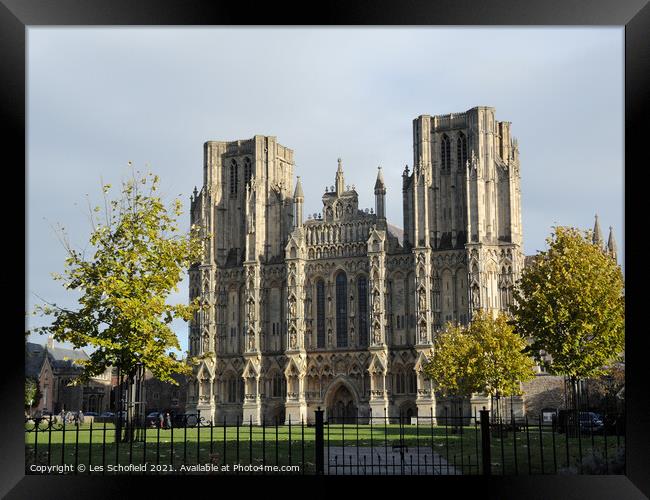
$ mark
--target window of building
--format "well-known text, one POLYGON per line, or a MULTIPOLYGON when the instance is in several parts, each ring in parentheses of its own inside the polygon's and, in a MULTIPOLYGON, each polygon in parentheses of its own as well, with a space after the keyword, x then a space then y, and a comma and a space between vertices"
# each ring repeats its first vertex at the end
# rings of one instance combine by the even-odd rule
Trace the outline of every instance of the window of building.
POLYGON ((237 195, 238 185, 238 166, 236 160, 232 159, 230 166, 230 195, 237 195))
POLYGON ((442 169, 449 170, 451 165, 450 160, 450 139, 445 133, 442 137, 441 146, 441 159, 442 169))
POLYGON ((336 278, 336 339, 337 347, 347 347, 347 278, 345 272, 340 272, 336 278))
POLYGON ((246 185, 249 184, 252 176, 252 167, 250 158, 246 157, 244 160, 244 181, 246 185))
POLYGON ((368 321, 367 317, 368 313, 367 308, 367 281, 366 277, 362 276, 358 278, 358 293, 359 315, 359 344, 362 348, 368 345, 368 321))
POLYGON ((465 167, 467 160, 467 141, 465 135, 461 132, 458 137, 457 142, 457 161, 459 168, 465 167))
POLYGON ((407 378, 407 384, 408 382, 407 392, 410 394, 416 394, 417 392, 417 383, 416 376, 415 372, 411 369, 408 371, 407 378))
POLYGON ((233 375, 227 379, 227 402, 232 403, 237 402, 238 396, 237 392, 238 392, 237 380, 233 375))
POLYGON ((317 281, 316 286, 316 297, 317 319, 317 348, 325 348, 325 289, 324 282, 322 279, 317 281))
POLYGON ((283 387, 284 377, 280 374, 276 374, 272 380, 272 397, 283 397, 284 395, 283 387))

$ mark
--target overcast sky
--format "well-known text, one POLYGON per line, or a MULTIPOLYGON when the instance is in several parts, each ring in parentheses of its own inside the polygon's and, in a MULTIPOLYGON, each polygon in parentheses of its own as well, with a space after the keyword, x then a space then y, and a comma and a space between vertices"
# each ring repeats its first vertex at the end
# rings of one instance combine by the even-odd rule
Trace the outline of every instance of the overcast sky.
MULTIPOLYGON (((512 134, 519 140, 525 254, 542 250, 554 224, 591 228, 597 212, 605 235, 613 225, 622 261, 623 251, 624 28, 254 28, 28 28, 27 305, 30 311, 39 297, 63 305, 74 305, 74 297, 49 275, 63 270, 65 252, 51 226, 61 222, 77 249, 85 245, 90 231, 85 195, 100 201, 100 178, 116 186, 128 173, 127 161, 158 174, 169 201, 179 194, 187 209, 192 188, 201 186, 203 141, 247 139, 256 134, 272 135, 295 152, 296 175, 302 175, 306 214, 320 211, 323 187, 333 185, 338 156, 343 159, 346 183, 356 185, 362 207, 374 207, 373 187, 378 165, 382 165, 387 186, 387 215, 391 223, 402 227, 401 173, 405 164, 412 164, 412 119, 419 115, 461 112, 478 105, 495 106, 497 119, 512 122, 512 134)), ((174 322, 183 351, 187 348, 187 324, 174 322)), ((186 280, 171 301, 187 301, 186 280)), ((28 327, 40 325, 44 320, 28 317, 28 327)), ((42 342, 46 339, 32 335, 32 341, 42 342)), ((189 215, 181 223, 188 228, 189 215)))

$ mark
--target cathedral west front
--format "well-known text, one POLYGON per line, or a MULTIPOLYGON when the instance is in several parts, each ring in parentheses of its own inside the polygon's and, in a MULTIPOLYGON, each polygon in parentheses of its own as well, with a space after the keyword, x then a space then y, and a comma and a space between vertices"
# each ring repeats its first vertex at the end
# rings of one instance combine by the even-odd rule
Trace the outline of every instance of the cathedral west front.
MULTIPOLYGON (((374 185, 375 208, 361 211, 356 188, 345 183, 345 167, 340 158, 335 168, 334 185, 322 194, 322 210, 314 217, 303 214, 304 197, 300 176, 294 181, 294 152, 268 135, 230 142, 214 141, 205 142, 203 188, 192 195, 191 222, 202 225, 211 236, 201 262, 190 268, 190 299, 198 298, 207 307, 196 314, 190 325, 189 355, 202 357, 189 384, 188 408, 217 421, 262 423, 313 422, 316 408, 324 409, 329 421, 388 416, 441 416, 450 403, 440 396, 422 371, 436 334, 448 322, 468 323, 477 308, 495 312, 507 308, 512 300, 512 289, 524 264, 522 236, 519 151, 508 121, 497 121, 494 108, 481 106, 459 113, 431 116, 422 114, 413 121, 413 164, 402 171, 403 232, 387 221, 386 191, 397 192, 398 186, 386 186, 380 167, 374 185)), ((479 395, 466 400, 463 412, 470 414, 487 400, 479 395)))

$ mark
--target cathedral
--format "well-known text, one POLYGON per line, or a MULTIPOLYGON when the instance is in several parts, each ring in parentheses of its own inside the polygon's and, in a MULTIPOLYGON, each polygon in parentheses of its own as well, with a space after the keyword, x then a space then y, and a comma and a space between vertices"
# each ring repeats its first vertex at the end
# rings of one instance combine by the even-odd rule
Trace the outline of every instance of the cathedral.
MULTIPOLYGON (((190 268, 190 298, 209 306, 197 313, 189 325, 189 355, 201 357, 188 388, 188 410, 201 410, 201 415, 218 421, 263 423, 313 422, 315 409, 323 408, 329 421, 407 416, 440 417, 447 404, 423 374, 423 366, 431 352, 433 338, 446 322, 468 323, 477 308, 495 312, 507 308, 512 300, 512 289, 524 265, 522 236, 519 151, 509 122, 496 120, 494 108, 479 106, 465 112, 434 116, 422 115, 413 120, 413 164, 402 171, 403 232, 387 221, 385 196, 388 190, 380 167, 374 184, 375 210, 360 210, 356 188, 346 185, 343 161, 338 160, 334 185, 323 192, 321 213, 304 217, 304 196, 300 176, 294 182, 294 152, 268 135, 230 142, 212 141, 205 142, 203 187, 191 197, 191 220, 211 235, 201 262, 190 268)), ((477 395, 463 404, 468 416, 487 401, 477 395)))

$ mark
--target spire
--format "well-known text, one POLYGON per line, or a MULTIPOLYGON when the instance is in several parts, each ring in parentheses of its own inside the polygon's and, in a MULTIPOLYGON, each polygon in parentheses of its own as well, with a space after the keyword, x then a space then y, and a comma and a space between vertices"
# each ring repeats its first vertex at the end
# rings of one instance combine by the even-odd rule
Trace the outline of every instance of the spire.
POLYGON ((595 221, 593 233, 593 237, 592 242, 595 244, 599 244, 597 245, 602 246, 603 242, 602 234, 599 223, 598 216, 596 213, 595 217, 595 221))
POLYGON ((382 168, 380 165, 378 168, 378 172, 376 182, 374 187, 375 191, 376 195, 378 191, 384 191, 386 190, 383 176, 382 168))
POLYGON ((297 180, 295 189, 294 194, 294 199, 299 198, 304 198, 304 195, 300 178, 300 176, 297 176, 297 180))
POLYGON ((335 182, 337 196, 338 195, 339 197, 344 191, 344 176, 342 166, 342 162, 341 158, 338 158, 338 166, 336 174, 336 184, 335 182))
POLYGON ((617 252, 617 247, 614 235, 612 226, 610 226, 609 229, 609 234, 608 241, 607 245, 609 253, 616 258, 617 252))
POLYGON ((302 227, 303 223, 303 207, 304 195, 301 182, 300 176, 297 176, 296 186, 294 193, 294 213, 295 219, 294 221, 295 227, 302 227))
POLYGON ((386 188, 384 182, 382 170, 381 166, 379 166, 378 169, 377 179, 374 187, 375 199, 376 206, 375 211, 378 218, 383 219, 385 218, 385 200, 386 188))

